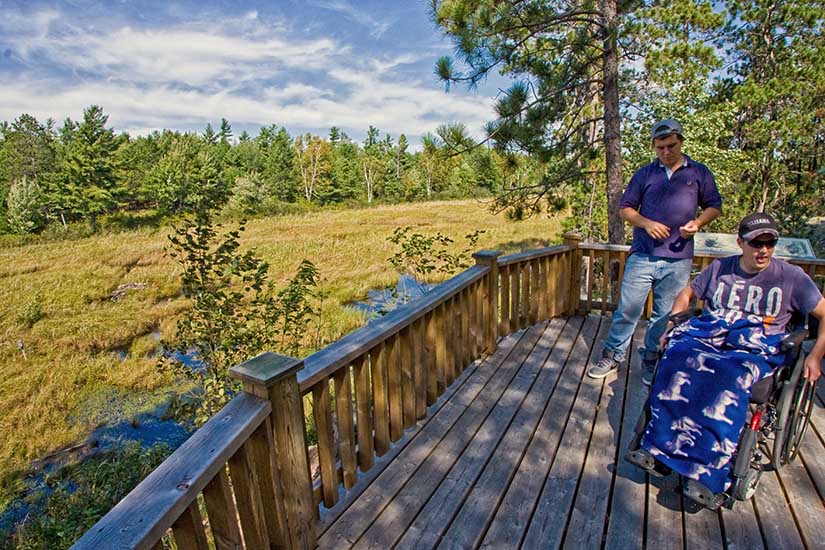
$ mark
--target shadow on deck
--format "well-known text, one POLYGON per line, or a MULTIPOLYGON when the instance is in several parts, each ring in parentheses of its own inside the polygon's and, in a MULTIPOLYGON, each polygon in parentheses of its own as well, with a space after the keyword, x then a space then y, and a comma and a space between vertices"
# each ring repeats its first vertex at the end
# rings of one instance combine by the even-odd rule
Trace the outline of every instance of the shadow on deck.
POLYGON ((320 548, 600 548, 794 548, 822 546, 821 527, 825 522, 825 448, 825 409, 819 396, 799 460, 778 472, 765 472, 753 501, 736 503, 734 510, 696 511, 675 492, 676 478, 653 479, 620 459, 646 396, 636 351, 644 326, 637 331, 627 367, 598 382, 583 375, 589 365, 596 362, 610 323, 609 318, 595 315, 544 322, 503 338, 494 354, 468 368, 429 409, 428 414, 395 445, 374 474, 361 480, 336 507, 322 510, 318 531, 320 548))

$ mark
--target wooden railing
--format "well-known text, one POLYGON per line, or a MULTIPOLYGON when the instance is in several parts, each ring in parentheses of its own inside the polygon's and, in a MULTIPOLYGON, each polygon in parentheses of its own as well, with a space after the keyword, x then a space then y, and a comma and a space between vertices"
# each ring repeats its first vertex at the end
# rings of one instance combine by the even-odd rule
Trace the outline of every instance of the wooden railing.
MULTIPOLYGON (((231 369, 231 374, 243 382, 243 392, 201 428, 75 544, 76 549, 123 548, 162 548, 162 537, 172 537, 178 549, 235 548, 315 548, 318 531, 329 525, 404 446, 410 428, 427 417, 428 411, 469 365, 494 351, 498 338, 552 317, 615 309, 628 250, 626 246, 581 243, 578 236, 567 234, 565 244, 501 257, 497 252, 483 251, 474 255, 477 264, 425 294, 301 361, 267 352, 231 369), (313 484, 304 406, 312 413, 310 426, 315 435, 319 476, 313 484)), ((825 260, 797 262, 812 276, 825 278, 825 260)), ((695 268, 705 267, 714 256, 697 256, 695 268)))

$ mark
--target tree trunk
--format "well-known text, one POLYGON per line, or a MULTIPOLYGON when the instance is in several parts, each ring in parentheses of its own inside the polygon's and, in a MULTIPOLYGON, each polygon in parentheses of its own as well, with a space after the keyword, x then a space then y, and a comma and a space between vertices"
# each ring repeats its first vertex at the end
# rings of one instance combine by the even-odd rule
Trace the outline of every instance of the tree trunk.
POLYGON ((604 111, 604 134, 606 169, 606 181, 608 205, 608 241, 613 244, 625 244, 624 224, 619 215, 619 204, 623 186, 621 160, 621 145, 618 79, 617 22, 617 0, 602 0, 603 31, 605 35, 603 46, 603 89, 604 111))

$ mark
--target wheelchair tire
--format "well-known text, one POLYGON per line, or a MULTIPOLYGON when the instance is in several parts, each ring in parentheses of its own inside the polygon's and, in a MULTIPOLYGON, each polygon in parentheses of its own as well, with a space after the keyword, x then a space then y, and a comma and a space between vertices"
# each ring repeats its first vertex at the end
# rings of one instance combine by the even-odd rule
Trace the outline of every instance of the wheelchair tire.
POLYGON ((773 450, 772 465, 777 469, 795 460, 799 451, 799 446, 806 431, 814 401, 815 384, 808 381, 802 376, 802 361, 799 360, 790 377, 783 385, 776 408, 778 416, 773 450))
POLYGON ((732 496, 737 500, 744 501, 751 499, 754 495, 757 489, 758 483, 762 473, 762 470, 750 468, 737 485, 732 496))

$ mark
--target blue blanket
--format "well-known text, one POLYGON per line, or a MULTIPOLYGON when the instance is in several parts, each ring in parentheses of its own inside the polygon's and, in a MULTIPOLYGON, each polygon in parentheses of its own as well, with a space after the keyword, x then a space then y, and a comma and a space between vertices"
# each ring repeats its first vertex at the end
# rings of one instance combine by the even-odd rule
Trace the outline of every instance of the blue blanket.
POLYGON ((746 417, 752 384, 773 373, 773 369, 785 362, 786 358, 779 345, 785 334, 766 335, 761 324, 743 318, 732 324, 714 316, 707 315, 691 320, 672 331, 651 390, 650 409, 652 417, 642 438, 642 447, 679 474, 699 481, 715 493, 721 493, 728 487, 731 462, 746 417))

